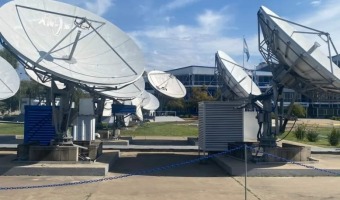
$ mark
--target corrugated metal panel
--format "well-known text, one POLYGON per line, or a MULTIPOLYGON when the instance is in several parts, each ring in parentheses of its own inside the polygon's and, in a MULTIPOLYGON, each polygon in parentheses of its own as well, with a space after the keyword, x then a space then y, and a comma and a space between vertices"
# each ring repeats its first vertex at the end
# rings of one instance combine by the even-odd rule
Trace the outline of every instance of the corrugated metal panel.
POLYGON ((25 113, 24 136, 24 143, 27 144, 33 142, 37 142, 41 145, 49 145, 51 140, 54 139, 55 133, 55 131, 52 120, 52 107, 50 106, 25 106, 25 113))
POLYGON ((76 124, 73 128, 73 140, 76 141, 90 141, 95 140, 95 117, 93 116, 86 116, 80 115, 76 118, 75 123, 76 124))
MULTIPOLYGON (((199 102, 199 149, 207 151, 222 151, 228 148, 228 143, 237 142, 244 142, 244 109, 237 109, 234 107, 240 106, 243 102, 234 101, 230 102, 199 102)), ((250 123, 257 123, 254 118, 250 123)))

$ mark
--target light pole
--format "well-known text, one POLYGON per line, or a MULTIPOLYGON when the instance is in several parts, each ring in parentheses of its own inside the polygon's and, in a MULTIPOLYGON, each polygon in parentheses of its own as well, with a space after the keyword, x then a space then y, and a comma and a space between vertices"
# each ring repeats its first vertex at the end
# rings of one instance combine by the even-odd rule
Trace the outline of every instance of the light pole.
MULTIPOLYGON (((18 104, 19 110, 20 115, 21 113, 21 85, 20 83, 19 89, 18 102, 19 100, 18 104)), ((21 78, 22 72, 20 72, 20 80, 21 78)), ((21 83, 21 80, 20 81, 21 83)))

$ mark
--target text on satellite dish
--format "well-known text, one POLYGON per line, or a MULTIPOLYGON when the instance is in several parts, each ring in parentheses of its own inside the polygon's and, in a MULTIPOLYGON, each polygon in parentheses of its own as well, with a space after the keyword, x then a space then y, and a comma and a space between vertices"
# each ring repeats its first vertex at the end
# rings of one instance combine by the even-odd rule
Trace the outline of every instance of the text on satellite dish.
POLYGON ((72 25, 66 24, 65 25, 61 17, 59 16, 55 17, 57 16, 50 14, 45 14, 38 23, 38 24, 42 25, 46 27, 51 27, 52 29, 53 34, 57 36, 63 31, 61 30, 70 30, 72 25))

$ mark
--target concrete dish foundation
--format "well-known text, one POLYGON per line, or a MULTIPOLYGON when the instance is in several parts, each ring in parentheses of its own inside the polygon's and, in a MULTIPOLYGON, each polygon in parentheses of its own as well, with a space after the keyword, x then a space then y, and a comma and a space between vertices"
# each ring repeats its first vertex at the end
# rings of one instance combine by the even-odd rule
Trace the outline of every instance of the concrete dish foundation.
POLYGON ((32 145, 28 144, 19 144, 17 150, 17 156, 18 160, 25 161, 72 161, 77 162, 80 157, 85 158, 88 160, 96 160, 102 153, 103 149, 103 145, 101 141, 79 141, 81 142, 73 141, 74 145, 70 146, 60 146, 56 145, 46 146, 41 146, 33 144, 32 145))

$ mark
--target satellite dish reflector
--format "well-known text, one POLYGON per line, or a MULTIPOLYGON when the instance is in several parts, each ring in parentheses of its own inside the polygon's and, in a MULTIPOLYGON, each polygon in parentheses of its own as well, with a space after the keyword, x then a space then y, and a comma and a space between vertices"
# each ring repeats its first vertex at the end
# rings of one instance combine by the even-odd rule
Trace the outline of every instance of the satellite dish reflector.
POLYGON ((336 64, 318 48, 319 44, 312 40, 305 38, 303 32, 295 30, 295 28, 288 21, 281 18, 273 12, 262 5, 258 13, 259 22, 265 42, 265 43, 281 64, 287 65, 289 69, 285 69, 284 67, 278 67, 273 70, 273 77, 287 87, 300 91, 306 91, 319 90, 340 92, 340 70, 336 64))
POLYGON ((130 125, 129 124, 131 120, 131 116, 129 115, 124 115, 124 124, 126 127, 130 125))
POLYGON ((6 60, 1 57, 0 58, 0 100, 3 100, 11 97, 15 95, 18 90, 20 86, 20 80, 18 75, 14 68, 13 68, 11 64, 9 64, 6 60))
POLYGON ((149 97, 150 99, 149 103, 143 106, 143 109, 153 111, 158 109, 160 105, 159 101, 153 94, 149 93, 149 97))
POLYGON ((131 99, 135 98, 141 94, 145 89, 145 82, 143 77, 141 76, 137 81, 130 84, 121 88, 122 89, 116 89, 105 91, 100 91, 98 90, 96 91, 108 97, 122 100, 127 99, 131 99))
POLYGON ((150 96, 148 92, 144 90, 140 95, 135 98, 131 100, 131 104, 136 106, 139 107, 137 106, 143 107, 147 105, 150 101, 150 99, 151 101, 150 96))
POLYGON ((250 94, 255 95, 260 95, 261 93, 260 89, 258 87, 240 65, 239 65, 228 55, 222 51, 217 51, 216 56, 217 65, 218 69, 222 75, 222 77, 225 82, 231 90, 235 93, 237 97, 245 98, 249 97, 250 94))
POLYGON ((153 88, 165 95, 170 97, 177 98, 183 98, 186 94, 186 89, 184 86, 174 75, 161 71, 153 70, 155 71, 150 71, 148 74, 148 78, 149 82, 153 88))
POLYGON ((143 121, 143 115, 141 106, 137 106, 136 109, 136 114, 137 118, 141 121, 143 121))
MULTIPOLYGON (((28 68, 24 68, 27 75, 33 80, 39 83, 40 84, 50 88, 51 86, 51 76, 45 74, 47 73, 42 70, 38 70, 38 69, 33 70, 28 68)), ((65 84, 59 81, 55 81, 55 83, 59 90, 60 89, 64 89, 66 87, 65 84)))
POLYGON ((108 117, 108 116, 112 116, 112 108, 113 100, 107 99, 106 99, 104 104, 103 115, 103 116, 108 117))
POLYGON ((56 1, 46 0, 15 0, 7 3, 0 8, 0 27, 3 41, 11 50, 25 60, 31 63, 35 66, 51 74, 70 81, 87 84, 110 85, 115 85, 125 83, 129 83, 138 79, 144 71, 145 64, 142 52, 131 38, 117 27, 106 20, 86 10, 70 5, 56 1))

